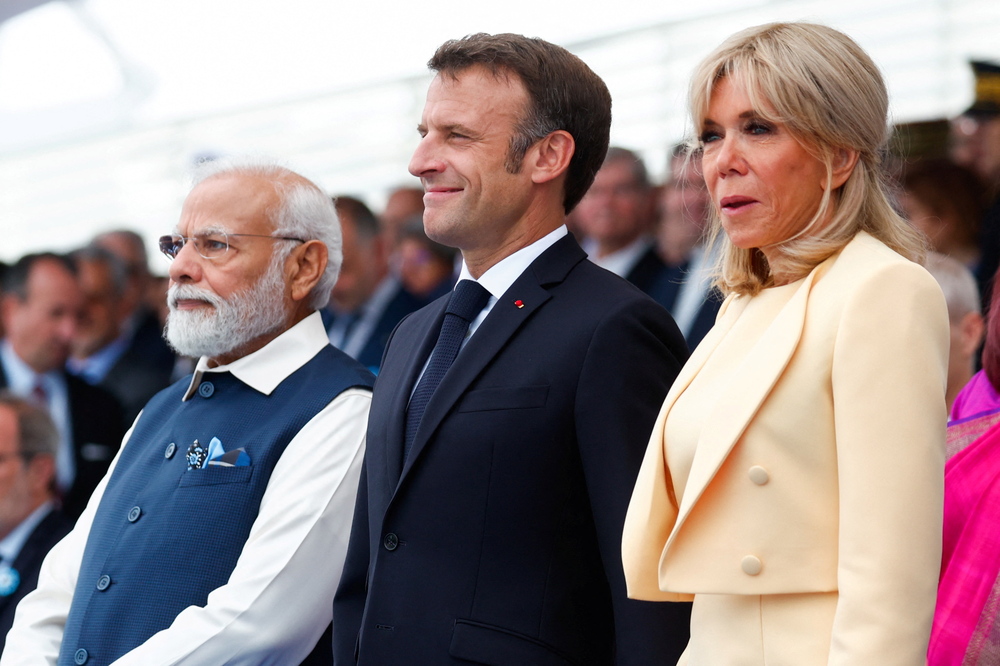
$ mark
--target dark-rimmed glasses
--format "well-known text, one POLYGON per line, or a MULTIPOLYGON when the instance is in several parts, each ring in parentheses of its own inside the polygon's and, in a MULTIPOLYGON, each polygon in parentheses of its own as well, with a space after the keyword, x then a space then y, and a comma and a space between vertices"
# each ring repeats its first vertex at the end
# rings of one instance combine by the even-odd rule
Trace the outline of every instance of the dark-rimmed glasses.
POLYGON ((304 243, 304 239, 292 237, 254 234, 242 234, 217 231, 187 237, 177 234, 160 236, 158 243, 160 251, 172 261, 186 244, 191 241, 200 256, 207 259, 214 260, 223 257, 229 250, 229 237, 244 237, 267 238, 274 240, 292 241, 304 243))

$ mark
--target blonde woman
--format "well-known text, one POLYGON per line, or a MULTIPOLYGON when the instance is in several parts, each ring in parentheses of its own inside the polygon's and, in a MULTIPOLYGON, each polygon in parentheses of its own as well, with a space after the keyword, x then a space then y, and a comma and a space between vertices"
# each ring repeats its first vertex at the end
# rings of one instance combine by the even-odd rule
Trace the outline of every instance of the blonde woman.
POLYGON ((918 264, 924 248, 915 232, 895 213, 886 198, 880 160, 887 141, 887 93, 879 71, 864 51, 846 35, 825 26, 794 23, 765 25, 733 35, 697 68, 691 86, 691 109, 706 183, 712 198, 715 231, 722 248, 718 285, 727 295, 717 321, 676 380, 660 412, 630 504, 624 532, 623 556, 630 597, 649 600, 694 599, 690 643, 680 663, 695 666, 923 665, 939 572, 946 373, 949 333, 945 301, 933 278, 918 264))

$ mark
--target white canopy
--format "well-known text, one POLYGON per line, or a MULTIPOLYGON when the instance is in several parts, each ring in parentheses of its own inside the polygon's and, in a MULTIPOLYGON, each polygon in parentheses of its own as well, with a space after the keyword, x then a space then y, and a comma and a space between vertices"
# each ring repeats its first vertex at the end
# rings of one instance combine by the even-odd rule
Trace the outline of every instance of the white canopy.
POLYGON ((684 108, 686 81, 696 61, 735 30, 773 20, 816 20, 845 30, 867 48, 887 76, 897 122, 949 117, 963 110, 972 97, 969 57, 1000 60, 1000 4, 994 0, 842 0, 836 3, 807 0, 721 0, 715 4, 608 0, 509 0, 502 4, 434 6, 401 0, 348 3, 315 0, 5 0, 0 3, 0 212, 4 232, 0 258, 9 261, 29 250, 73 248, 103 228, 131 226, 152 238, 173 228, 193 161, 204 154, 255 152, 281 158, 333 193, 358 193, 378 210, 389 187, 416 182, 406 171, 428 79, 423 65, 440 42, 472 32, 516 32, 544 37, 576 52, 607 81, 615 100, 612 142, 643 151, 654 174, 662 174, 667 148, 685 133, 684 108))

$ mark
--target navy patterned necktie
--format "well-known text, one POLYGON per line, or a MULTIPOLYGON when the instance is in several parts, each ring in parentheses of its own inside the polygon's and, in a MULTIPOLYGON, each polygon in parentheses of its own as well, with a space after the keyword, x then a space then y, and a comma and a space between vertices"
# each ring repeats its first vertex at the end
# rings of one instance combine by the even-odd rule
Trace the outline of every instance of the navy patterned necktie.
POLYGON ((490 295, 488 291, 477 282, 470 280, 461 280, 451 295, 438 338, 425 371, 411 397, 407 411, 404 451, 404 463, 408 456, 417 430, 428 402, 457 356, 470 324, 486 305, 490 295))

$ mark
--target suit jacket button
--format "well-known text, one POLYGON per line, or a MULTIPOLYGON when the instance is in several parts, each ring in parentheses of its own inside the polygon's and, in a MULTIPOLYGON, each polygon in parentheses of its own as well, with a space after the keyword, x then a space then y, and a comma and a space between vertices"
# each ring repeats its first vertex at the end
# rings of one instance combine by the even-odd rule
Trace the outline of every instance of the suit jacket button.
POLYGON ((141 515, 141 509, 139 506, 135 506, 128 512, 128 521, 132 523, 137 521, 141 515))
POLYGON ((756 576, 762 571, 762 563, 760 559, 752 555, 746 555, 741 562, 741 567, 744 573, 751 576, 756 576))
POLYGON ((204 381, 199 384, 198 391, 199 395, 204 398, 210 398, 214 393, 214 385, 210 382, 204 381))
POLYGON ((102 575, 99 579, 96 586, 97 590, 102 591, 106 590, 110 586, 111 582, 111 578, 107 575, 102 575))
POLYGON ((175 453, 177 448, 175 443, 171 442, 167 446, 164 452, 165 459, 171 459, 175 453))
POLYGON ((86 650, 81 648, 77 650, 74 654, 74 663, 81 666, 86 663, 88 658, 88 654, 86 650))
POLYGON ((755 484, 759 486, 765 485, 769 480, 769 474, 765 468, 756 465, 749 468, 748 475, 751 481, 755 484))
POLYGON ((397 535, 393 533, 387 533, 384 538, 383 543, 384 548, 389 551, 394 551, 398 547, 399 541, 397 535))

